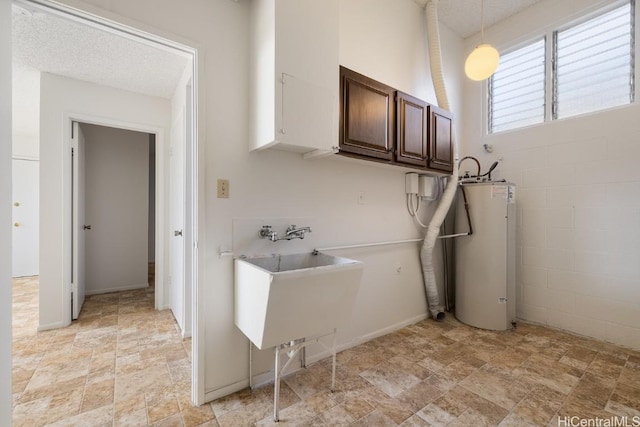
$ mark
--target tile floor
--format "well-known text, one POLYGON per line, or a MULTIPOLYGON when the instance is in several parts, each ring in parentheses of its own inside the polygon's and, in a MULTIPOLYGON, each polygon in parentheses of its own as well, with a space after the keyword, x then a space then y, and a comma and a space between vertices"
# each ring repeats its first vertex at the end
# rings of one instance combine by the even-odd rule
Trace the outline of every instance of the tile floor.
MULTIPOLYGON (((640 352, 532 325, 520 324, 513 332, 495 333, 467 327, 450 316, 442 324, 427 320, 339 353, 336 392, 330 393, 330 360, 326 359, 286 378, 281 385, 281 425, 318 426, 492 426, 567 426, 598 419, 640 426, 640 352)), ((190 344, 180 338, 170 311, 154 312, 152 292, 137 291, 89 297, 80 320, 62 330, 36 333, 33 311, 37 306, 37 279, 14 280, 14 426, 64 425, 95 426, 144 425, 173 426, 235 426, 272 425, 272 386, 242 391, 194 409, 189 402, 190 344)))
POLYGON ((38 283, 37 278, 13 279, 13 425, 29 427, 46 425, 63 426, 181 426, 218 425, 210 405, 195 407, 190 403, 191 373, 191 340, 182 340, 171 311, 155 311, 153 287, 147 289, 90 296, 86 299, 79 319, 66 328, 37 333, 38 283))

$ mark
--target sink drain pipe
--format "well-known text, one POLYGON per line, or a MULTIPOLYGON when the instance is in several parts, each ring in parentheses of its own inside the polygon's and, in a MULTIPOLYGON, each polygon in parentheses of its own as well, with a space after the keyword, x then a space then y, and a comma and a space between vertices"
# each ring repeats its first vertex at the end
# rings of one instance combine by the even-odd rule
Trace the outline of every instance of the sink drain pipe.
MULTIPOLYGON (((445 190, 427 228, 420 254, 425 289, 427 298, 428 310, 434 319, 440 321, 444 319, 444 309, 440 302, 434 269, 433 257, 435 245, 443 222, 455 197, 458 183, 458 169, 457 165, 458 153, 457 142, 455 138, 455 133, 452 128, 452 141, 454 162, 452 175, 448 178, 445 190)), ((450 110, 444 79, 442 61, 439 28, 437 13, 438 0, 428 0, 425 9, 425 15, 427 30, 429 58, 432 79, 438 104, 443 109, 450 110)))

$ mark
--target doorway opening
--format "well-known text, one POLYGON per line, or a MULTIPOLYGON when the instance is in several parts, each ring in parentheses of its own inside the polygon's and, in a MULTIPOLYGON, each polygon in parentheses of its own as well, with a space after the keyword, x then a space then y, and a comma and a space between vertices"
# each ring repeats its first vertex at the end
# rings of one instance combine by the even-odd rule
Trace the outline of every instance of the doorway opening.
POLYGON ((91 124, 74 122, 72 136, 72 197, 73 203, 72 216, 73 264, 72 273, 72 319, 78 319, 85 296, 145 288, 149 286, 149 264, 154 265, 151 276, 155 277, 155 135, 146 133, 91 124))
MULTIPOLYGON (((51 70, 41 64, 30 64, 41 73, 39 82, 55 80, 59 88, 82 87, 77 93, 59 92, 58 114, 42 114, 39 121, 40 205, 40 260, 39 264, 40 286, 40 330, 62 327, 71 323, 73 307, 71 297, 76 276, 73 272, 78 263, 75 258, 73 240, 79 234, 73 226, 74 210, 72 202, 74 191, 71 154, 73 121, 145 132, 155 135, 155 192, 154 257, 155 309, 160 310, 172 308, 172 290, 169 285, 169 277, 176 282, 171 271, 171 247, 175 231, 179 231, 183 249, 183 274, 185 278, 182 284, 184 327, 188 325, 193 330, 192 351, 193 356, 192 399, 195 403, 204 403, 204 369, 199 363, 203 358, 203 346, 199 346, 197 304, 198 286, 202 273, 198 263, 198 225, 200 200, 198 170, 199 157, 198 98, 198 53, 195 48, 160 36, 162 31, 153 34, 107 19, 59 4, 34 0, 14 0, 14 4, 30 11, 22 18, 40 22, 50 17, 102 34, 97 39, 103 38, 105 34, 121 41, 106 43, 124 52, 134 44, 182 57, 185 65, 180 69, 174 91, 163 95, 168 104, 167 113, 169 118, 164 124, 149 118, 147 111, 126 105, 130 98, 123 91, 136 91, 131 87, 121 87, 117 84, 92 81, 81 56, 66 70, 51 70), (169 177, 171 153, 175 145, 183 151, 183 226, 178 228, 170 221, 169 206, 172 196, 169 177), (112 111, 106 111, 104 106, 110 103, 101 96, 86 96, 85 87, 97 88, 95 93, 102 93, 110 89, 123 94, 124 101, 112 111), (173 138, 173 118, 181 115, 184 119, 182 123, 184 138, 178 141, 173 138), (48 317, 43 319, 42 301, 59 307, 46 313, 48 317), (87 74, 87 79, 65 73, 82 68, 87 74)), ((43 87, 40 93, 42 102, 54 92, 43 87)), ((114 64, 107 74, 102 73, 99 77, 118 73, 113 70, 124 64, 114 64)), ((64 48, 66 43, 45 47, 53 51, 64 48)), ((125 69, 133 73, 140 68, 123 65, 125 69)), ((151 82, 158 76, 153 72, 145 77, 151 82)), ((136 81, 133 76, 123 75, 126 82, 136 81)), ((57 52, 51 52, 54 57, 70 58, 57 52)), ((183 329, 183 336, 191 336, 191 330, 183 329)), ((92 53, 91 58, 108 56, 92 53)), ((44 60, 42 55, 34 55, 36 60, 44 60)), ((128 53, 136 59, 142 56, 128 53)), ((20 99, 19 93, 12 99, 20 99)))

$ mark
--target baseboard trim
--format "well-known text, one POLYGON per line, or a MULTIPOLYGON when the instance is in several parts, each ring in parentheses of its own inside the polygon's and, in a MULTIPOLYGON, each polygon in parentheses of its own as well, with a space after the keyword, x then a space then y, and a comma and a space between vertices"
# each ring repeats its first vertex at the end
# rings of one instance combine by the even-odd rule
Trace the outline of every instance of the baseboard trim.
POLYGON ((148 283, 143 283, 145 284, 140 284, 124 286, 123 287, 111 288, 96 290, 85 290, 85 295, 90 296, 88 295, 93 295, 109 293, 141 289, 149 287, 148 283))
POLYGON ((38 332, 49 330, 62 328, 70 325, 68 324, 70 323, 62 322, 54 322, 56 323, 52 323, 44 325, 39 325, 37 329, 38 332))
POLYGON ((210 402, 217 399, 228 395, 241 390, 248 387, 249 385, 248 379, 228 385, 216 389, 205 391, 205 403, 210 402))

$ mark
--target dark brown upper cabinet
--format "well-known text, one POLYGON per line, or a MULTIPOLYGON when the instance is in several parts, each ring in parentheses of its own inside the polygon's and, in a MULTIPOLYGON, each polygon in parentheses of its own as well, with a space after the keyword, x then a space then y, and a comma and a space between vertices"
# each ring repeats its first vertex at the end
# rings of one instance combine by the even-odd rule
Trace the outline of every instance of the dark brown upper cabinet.
POLYGON ((393 160, 394 136, 395 124, 394 89, 381 83, 340 66, 340 90, 341 96, 339 129, 340 151, 389 161, 393 160))
POLYGON ((453 172, 452 127, 452 115, 446 111, 346 68, 340 66, 340 91, 339 152, 343 155, 441 173, 449 173, 453 172))
POLYGON ((397 91, 396 96, 396 106, 397 132, 395 158, 396 163, 403 163, 427 168, 428 153, 429 115, 429 104, 419 99, 404 93, 397 91))
POLYGON ((430 107, 430 138, 428 168, 450 173, 453 171, 453 166, 452 117, 452 113, 432 105, 430 107))

